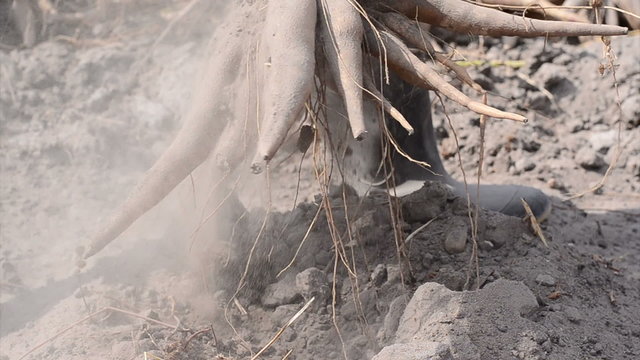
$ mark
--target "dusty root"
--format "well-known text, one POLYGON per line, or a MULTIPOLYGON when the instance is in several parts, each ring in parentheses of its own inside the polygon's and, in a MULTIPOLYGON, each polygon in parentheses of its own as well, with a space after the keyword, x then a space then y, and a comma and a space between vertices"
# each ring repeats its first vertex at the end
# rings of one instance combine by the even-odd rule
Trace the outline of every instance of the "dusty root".
POLYGON ((212 56, 201 77, 202 81, 195 93, 190 110, 185 116, 183 127, 173 143, 150 170, 138 189, 90 242, 85 257, 94 255, 117 237, 137 219, 160 201, 181 181, 207 158, 213 146, 217 157, 233 171, 249 166, 258 174, 276 154, 303 113, 310 117, 315 128, 325 127, 334 144, 341 141, 327 129, 336 126, 308 111, 320 106, 305 106, 305 102, 323 103, 326 87, 336 89, 345 103, 353 137, 361 141, 368 132, 377 133, 378 122, 367 124, 363 121, 363 88, 368 88, 382 108, 403 124, 402 115, 390 108, 382 92, 375 88, 388 80, 388 66, 407 81, 438 92, 477 113, 498 118, 526 121, 525 116, 500 110, 471 99, 447 82, 419 57, 426 53, 453 71, 453 75, 482 93, 482 88, 471 81, 462 69, 433 51, 425 26, 431 24, 459 33, 496 36, 506 35, 524 37, 547 36, 625 35, 627 28, 617 26, 531 19, 480 6, 461 0, 342 1, 336 0, 307 0, 299 6, 289 7, 278 1, 257 0, 231 5, 231 12, 214 37, 212 56), (236 109, 246 108, 240 120, 221 121, 224 93, 230 86, 235 94, 236 109), (422 53, 416 56, 406 43, 420 47, 422 53), (368 74, 380 84, 362 83, 368 74), (316 19, 321 22, 321 32, 316 34, 316 19), (314 74, 322 83, 314 88, 314 74), (230 144, 245 144, 242 151, 230 144), (248 91, 240 92, 238 86, 242 84, 248 91), (379 62, 369 61, 371 56, 378 57, 379 62), (281 24, 285 18, 289 25, 281 24), (253 140, 257 135, 257 146, 253 140))

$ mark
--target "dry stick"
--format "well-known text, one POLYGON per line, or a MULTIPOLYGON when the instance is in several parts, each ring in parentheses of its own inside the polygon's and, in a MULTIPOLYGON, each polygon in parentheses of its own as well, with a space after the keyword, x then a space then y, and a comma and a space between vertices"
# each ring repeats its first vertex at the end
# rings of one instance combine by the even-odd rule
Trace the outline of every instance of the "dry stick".
POLYGON ((108 311, 117 312, 121 313, 125 315, 137 318, 159 325, 172 329, 177 326, 170 324, 144 316, 126 310, 120 309, 113 307, 105 307, 92 313, 77 321, 76 321, 59 331, 57 333, 38 344, 33 347, 24 354, 16 360, 21 360, 25 358, 45 345, 51 342, 64 334, 80 324, 96 316, 108 311))
MULTIPOLYGON (((459 140, 451 119, 447 111, 443 100, 441 96, 437 93, 435 93, 439 100, 443 108, 443 111, 454 136, 455 143, 456 143, 458 163, 462 174, 465 191, 467 200, 468 214, 469 221, 473 233, 474 225, 472 210, 472 205, 465 171, 463 165, 460 150, 459 140)), ((467 280, 465 284, 465 288, 467 287, 470 280, 470 276, 468 272, 467 276, 467 280)))
MULTIPOLYGON (((472 227, 472 252, 469 265, 471 267, 473 262, 475 264, 476 278, 476 289, 480 288, 480 279, 478 253, 478 219, 480 211, 480 184, 484 162, 485 144, 486 125, 487 117, 481 114, 480 119, 480 141, 479 160, 477 177, 476 200, 476 204, 474 218, 474 223, 472 227)), ((486 93, 483 96, 483 103, 487 104, 488 98, 486 93)))
POLYGON ((545 246, 546 247, 548 247, 548 244, 541 228, 536 218, 527 202, 522 197, 521 200, 522 203, 528 218, 529 218, 530 222, 535 234, 539 237, 545 246))
POLYGON ((385 122, 384 133, 387 138, 397 152, 402 156, 408 160, 418 165, 424 169, 433 173, 430 169, 431 165, 426 162, 415 159, 405 152, 399 145, 388 129, 385 122))
POLYGON ((439 218, 439 215, 431 219, 407 236, 405 240, 405 244, 407 244, 411 242, 415 236, 416 236, 437 219, 439 218))
POLYGON ((293 352, 294 349, 289 349, 285 355, 283 356, 281 360, 287 360, 293 352))
POLYGON ((341 343, 342 352, 345 360, 349 360, 346 351, 346 345, 344 341, 343 337, 338 324, 336 307, 337 299, 337 291, 336 287, 337 281, 337 272, 338 258, 336 255, 334 258, 334 262, 332 280, 332 300, 331 304, 332 308, 332 321, 333 325, 336 330, 339 339, 341 343))
MULTIPOLYGON (((356 276, 350 278, 351 283, 354 291, 352 292, 355 306, 358 317, 361 321, 365 330, 370 330, 368 322, 365 313, 364 314, 362 303, 360 299, 360 292, 359 279, 357 275, 357 267, 354 250, 354 246, 350 246, 350 250, 352 265, 356 276)), ((354 240, 351 230, 351 222, 349 216, 349 209, 346 194, 346 186, 343 182, 342 189, 342 196, 346 225, 346 232, 349 240, 349 244, 353 244, 354 240)))
POLYGON ((213 328, 206 328, 198 331, 197 331, 188 337, 182 346, 183 350, 186 350, 190 342, 196 337, 202 334, 206 333, 210 331, 213 332, 213 328))
POLYGON ((480 6, 460 0, 380 0, 381 7, 394 9, 411 18, 415 18, 422 22, 448 29, 458 33, 465 33, 477 35, 530 37, 547 36, 607 36, 624 35, 628 33, 628 28, 608 25, 598 25, 583 23, 531 19, 505 13, 495 9, 480 6))
MULTIPOLYGON (((355 272, 348 263, 344 246, 342 239, 339 234, 333 219, 333 212, 331 206, 331 201, 328 192, 328 187, 330 183, 330 177, 327 177, 326 166, 326 157, 323 157, 323 176, 319 176, 316 153, 316 148, 314 145, 314 171, 319 184, 321 188, 321 194, 329 228, 330 235, 336 251, 336 256, 338 256, 350 275, 355 276, 355 272)), ((327 141, 332 145, 330 136, 329 135, 327 141)), ((336 153, 332 146, 331 148, 332 153, 336 153)), ((329 131, 328 126, 327 127, 327 131, 329 131)))
MULTIPOLYGON (((403 79, 408 82, 427 89, 431 89, 440 92, 448 98, 477 113, 497 118, 507 119, 522 122, 528 121, 524 116, 499 110, 476 101, 472 100, 460 91, 447 82, 425 63, 418 59, 402 41, 395 36, 385 31, 379 31, 382 41, 386 45, 388 58, 390 64, 403 79)), ((376 41, 368 34, 368 42, 376 41)), ((371 47, 374 53, 373 55, 380 56, 376 53, 375 48, 371 47)))
POLYGON ((236 290, 227 304, 226 303, 224 314, 225 320, 235 334, 249 351, 252 351, 249 345, 239 334, 228 316, 228 310, 231 303, 234 302, 238 307, 239 303, 236 297, 245 284, 244 282, 249 271, 249 269, 253 255, 265 229, 270 215, 272 205, 271 200, 271 190, 269 166, 267 165, 266 171, 265 173, 268 197, 268 202, 265 215, 259 231, 253 243, 248 256, 243 273, 238 283, 236 290))
MULTIPOLYGON (((226 179, 231 172, 227 170, 222 176, 211 188, 203 205, 203 208, 200 214, 200 217, 198 225, 195 231, 192 232, 191 237, 193 238, 196 234, 200 227, 204 224, 205 220, 205 209, 209 202, 212 198, 215 191, 226 179)), ((194 202, 195 200, 195 186, 193 190, 194 192, 194 202)), ((193 244, 193 239, 190 247, 190 251, 193 244)), ((192 179, 191 173, 190 176, 192 179)))
POLYGON ((238 176, 232 187, 225 196, 212 211, 213 212, 209 213, 205 219, 201 221, 194 231, 192 233, 190 237, 192 240, 189 249, 190 252, 195 243, 197 234, 198 234, 202 226, 203 226, 215 215, 231 196, 235 194, 235 190, 242 176, 238 176))
POLYGON ((559 106, 554 95, 543 86, 542 86, 537 82, 529 76, 522 72, 516 70, 516 76, 527 83, 529 85, 535 88, 548 98, 557 109, 563 112, 565 111, 559 106))
POLYGON ((234 299, 241 288, 248 273, 252 258, 260 239, 263 232, 266 227, 270 214, 272 206, 271 193, 271 185, 269 168, 267 165, 266 178, 266 183, 267 187, 268 199, 267 209, 260 229, 258 234, 255 239, 249 253, 245 266, 244 271, 239 281, 238 286, 236 292, 233 297, 234 299))
POLYGON ((143 60, 144 63, 151 57, 155 49, 174 28, 187 14, 193 10, 193 8, 202 0, 192 0, 182 9, 180 11, 165 27, 162 33, 159 35, 151 46, 146 56, 143 60))
MULTIPOLYGON (((238 218, 234 223, 231 233, 230 238, 230 243, 234 241, 233 240, 235 236, 236 229, 241 220, 247 215, 247 211, 245 210, 238 218)), ((223 268, 227 266, 230 260, 231 254, 231 244, 230 244, 228 249, 227 256, 223 264, 223 268)))
POLYGON ((395 120, 411 135, 415 132, 413 128, 402 114, 391 104, 389 100, 384 97, 381 92, 377 90, 369 73, 364 71, 363 76, 365 89, 367 94, 375 100, 377 105, 390 115, 395 120))
MULTIPOLYGON (((310 145, 315 140, 317 132, 313 126, 303 124, 300 129, 300 136, 297 143, 298 148, 302 153, 298 166, 297 177, 297 181, 295 193, 292 206, 291 211, 288 217, 287 222, 283 227, 280 233, 281 238, 293 219, 293 212, 296 208, 300 190, 302 166, 310 145), (312 132, 309 139, 303 139, 304 135, 303 130, 307 126, 312 129, 312 132)), ((314 117, 312 110, 308 102, 304 104, 306 109, 306 114, 312 118, 314 117)), ((314 118, 314 125, 316 122, 314 118)))
MULTIPOLYGON (((324 207, 330 234, 333 242, 335 242, 335 236, 332 227, 335 226, 331 221, 330 212, 326 210, 332 206, 326 195, 326 186, 328 186, 328 181, 325 177, 321 177, 318 168, 318 162, 320 142, 316 140, 314 140, 313 152, 314 172, 319 185, 321 189, 322 199, 321 208, 324 207)), ((336 287, 337 281, 337 269, 339 258, 338 254, 339 250, 336 245, 335 251, 333 271, 332 292, 332 322, 341 343, 342 352, 345 359, 348 359, 346 351, 346 345, 345 343, 337 321, 336 300, 337 291, 336 287)), ((326 145, 323 152, 323 171, 326 175, 326 145)), ((329 131, 328 126, 326 126, 324 130, 329 131)))
POLYGON ((303 238, 299 244, 291 260, 276 276, 276 278, 280 277, 283 273, 291 267, 297 258, 298 255, 302 247, 308 238, 317 220, 322 209, 322 206, 318 206, 318 210, 317 211, 303 238))
MULTIPOLYGON (((387 184, 387 190, 386 192, 388 205, 392 223, 392 227, 394 231, 394 242, 396 249, 396 255, 398 259, 398 265, 400 269, 400 274, 401 282, 404 287, 405 281, 405 268, 409 271, 408 275, 412 277, 412 272, 411 265, 406 254, 405 243, 403 238, 403 234, 399 225, 401 218, 400 212, 401 207, 398 202, 398 198, 395 192, 396 185, 395 178, 395 171, 391 157, 391 153, 388 146, 385 146, 387 141, 392 142, 394 141, 386 125, 386 121, 381 121, 379 125, 385 136, 380 138, 382 148, 386 150, 383 157, 383 169, 386 175, 390 174, 391 179, 391 183, 393 187, 393 196, 387 184), (389 163, 390 169, 386 168, 389 163)), ((396 151, 400 148, 395 147, 396 151)), ((382 114, 383 118, 384 120, 384 114, 382 114)))

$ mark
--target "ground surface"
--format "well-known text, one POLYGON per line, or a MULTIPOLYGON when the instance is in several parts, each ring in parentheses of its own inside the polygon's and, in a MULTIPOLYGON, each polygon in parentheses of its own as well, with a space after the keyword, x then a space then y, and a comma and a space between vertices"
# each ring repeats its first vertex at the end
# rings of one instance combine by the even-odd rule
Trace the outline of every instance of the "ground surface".
MULTIPOLYGON (((334 260, 326 215, 314 202, 315 187, 308 162, 302 167, 301 204, 292 212, 300 155, 282 165, 274 176, 271 199, 278 211, 270 213, 237 304, 228 303, 265 216, 263 210, 253 209, 239 221, 229 246, 211 256, 217 282, 204 281, 188 249, 196 204, 208 186, 196 173, 194 187, 186 181, 171 197, 78 273, 75 264, 75 249, 118 204, 167 145, 178 127, 208 38, 202 24, 221 9, 200 8, 159 44, 151 45, 185 2, 152 2, 120 2, 92 14, 76 40, 71 31, 31 48, 0 52, 0 359, 16 359, 75 321, 109 306, 178 326, 174 328, 105 310, 36 350, 29 359, 187 359, 246 358, 259 350, 313 296, 313 303, 263 357, 280 360, 292 349, 289 359, 369 359, 390 344, 377 358, 490 359, 634 359, 640 357, 640 102, 640 37, 632 36, 612 42, 620 65, 616 70, 623 116, 621 157, 603 188, 596 193, 566 202, 568 195, 584 191, 599 181, 616 153, 618 111, 611 73, 598 74, 603 45, 597 40, 575 45, 560 41, 526 40, 516 44, 486 39, 483 48, 474 43, 457 48, 467 59, 523 60, 524 68, 485 65, 469 68, 473 76, 496 95, 489 96, 492 104, 529 114, 529 125, 493 120, 488 124, 483 182, 529 184, 553 196, 554 210, 542 227, 550 245, 546 248, 521 220, 482 210, 479 217, 479 292, 467 292, 471 248, 466 203, 435 183, 401 203, 405 219, 400 225, 405 237, 433 219, 407 243, 406 253, 410 266, 398 260, 387 197, 378 195, 361 199, 348 195, 346 213, 340 188, 332 195, 333 221, 338 234, 346 234, 346 215, 352 223, 343 252, 357 274, 350 276, 339 262, 334 276, 334 260), (317 213, 317 219, 293 265, 276 279, 276 274, 288 264, 317 213), (331 291, 336 290, 334 319, 331 291)), ((460 152, 469 181, 475 178, 479 139, 476 116, 446 103, 461 144, 460 152)), ((434 101, 435 120, 448 169, 461 179, 454 138, 438 102, 434 101)))

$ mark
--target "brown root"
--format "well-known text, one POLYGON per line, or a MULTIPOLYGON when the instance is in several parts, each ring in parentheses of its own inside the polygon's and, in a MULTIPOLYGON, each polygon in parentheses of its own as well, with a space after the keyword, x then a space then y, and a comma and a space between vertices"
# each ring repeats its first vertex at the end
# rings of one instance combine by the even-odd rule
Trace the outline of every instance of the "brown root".
POLYGON ((221 36, 216 50, 205 67, 201 81, 195 91, 191 105, 185 117, 183 126, 170 146, 145 175, 142 181, 110 220, 91 240, 84 257, 87 258, 95 254, 121 234, 141 216, 156 205, 170 193, 173 189, 208 157, 212 146, 217 140, 225 124, 215 119, 222 100, 221 92, 224 86, 231 84, 235 78, 242 61, 243 52, 230 35, 235 33, 242 23, 237 20, 246 18, 246 9, 241 8, 220 31, 221 36))
MULTIPOLYGON (((508 119, 523 122, 527 121, 526 117, 516 114, 502 111, 472 100, 443 79, 425 63, 419 59, 396 37, 385 31, 379 31, 380 39, 386 50, 386 57, 390 65, 396 72, 401 77, 406 81, 415 85, 430 89, 434 89, 450 99, 475 112, 481 114, 496 118, 508 119)), ((375 56, 385 56, 379 52, 375 36, 367 31, 367 40, 369 44, 370 50, 375 56)))
POLYGON ((426 29, 427 25, 417 22, 412 22, 404 16, 396 13, 385 13, 380 16, 385 25, 395 32, 412 45, 426 52, 431 57, 447 68, 454 72, 459 79, 480 93, 484 92, 481 86, 473 80, 464 68, 442 54, 435 51, 435 50, 428 40, 428 32, 426 29))
POLYGON ((480 6, 461 0, 381 0, 378 8, 383 11, 396 10, 413 19, 460 33, 465 33, 477 35, 530 37, 547 36, 606 36, 625 35, 629 31, 625 27, 558 21, 552 21, 532 19, 505 13, 495 9, 480 6))
POLYGON ((501 9, 517 8, 518 10, 522 10, 527 14, 533 12, 549 19, 573 22, 589 23, 589 19, 583 14, 578 13, 565 9, 559 8, 554 4, 548 0, 483 0, 482 5, 495 5, 496 8, 501 9))

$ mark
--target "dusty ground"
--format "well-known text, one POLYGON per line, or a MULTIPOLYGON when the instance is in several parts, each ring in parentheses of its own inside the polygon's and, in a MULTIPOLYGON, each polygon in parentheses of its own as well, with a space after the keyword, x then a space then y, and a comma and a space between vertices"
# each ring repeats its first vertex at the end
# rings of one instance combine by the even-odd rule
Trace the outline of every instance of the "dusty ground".
MULTIPOLYGON (((221 10, 214 5, 200 9, 159 44, 154 42, 185 1, 162 2, 115 3, 104 12, 96 11, 77 35, 62 26, 58 36, 31 48, 0 52, 0 237, 0 359, 16 359, 76 321, 109 306, 163 322, 150 322, 119 312, 103 311, 32 352, 31 359, 185 359, 250 358, 313 296, 313 303, 263 357, 280 360, 292 349, 289 359, 369 359, 390 344, 376 359, 634 359, 640 356, 640 83, 639 36, 613 40, 623 120, 620 143, 616 123, 621 119, 611 73, 599 74, 603 46, 598 40, 577 45, 564 41, 525 40, 516 44, 487 39, 481 48, 474 42, 458 49, 468 59, 523 60, 523 67, 481 65, 470 69, 474 77, 493 92, 491 103, 528 114, 529 125, 491 120, 487 132, 483 182, 517 182, 538 187, 554 197, 553 214, 542 226, 550 246, 546 247, 521 220, 482 210, 479 219, 479 292, 466 291, 471 250, 466 203, 434 183, 402 203, 404 220, 400 225, 405 237, 432 221, 407 242, 408 265, 398 259, 386 196, 347 197, 351 238, 345 236, 344 256, 358 275, 350 275, 339 261, 336 268, 326 214, 318 209, 308 161, 302 166, 301 203, 291 213, 301 155, 294 155, 274 176, 272 200, 280 212, 270 212, 237 305, 229 302, 265 215, 262 209, 251 210, 239 222, 226 250, 211 256, 217 282, 206 281, 189 259, 190 232, 199 213, 193 209, 208 186, 196 173, 194 187, 187 181, 168 199, 78 273, 75 264, 75 250, 126 195, 166 146, 177 128, 208 38, 204 20, 221 10), (623 152, 602 190, 571 201, 565 199, 599 182, 620 145, 623 152), (317 219, 293 265, 276 279, 276 274, 288 264, 317 213, 317 219), (335 319, 331 293, 336 289, 335 319)), ((460 150, 468 179, 474 182, 479 145, 477 117, 445 102, 462 146, 460 150)), ((434 101, 435 119, 448 168, 460 178, 455 143, 440 104, 434 101)), ((332 193, 333 219, 338 234, 347 234, 341 188, 332 193)))

